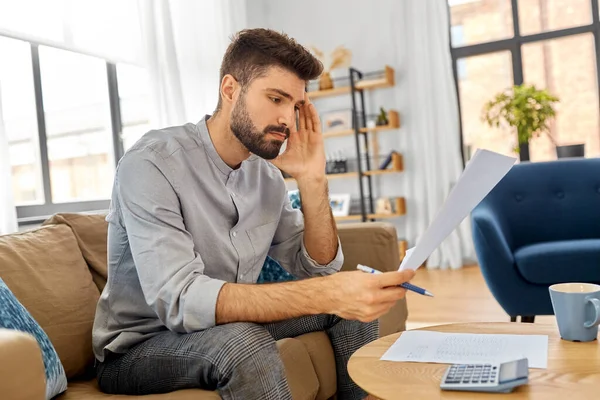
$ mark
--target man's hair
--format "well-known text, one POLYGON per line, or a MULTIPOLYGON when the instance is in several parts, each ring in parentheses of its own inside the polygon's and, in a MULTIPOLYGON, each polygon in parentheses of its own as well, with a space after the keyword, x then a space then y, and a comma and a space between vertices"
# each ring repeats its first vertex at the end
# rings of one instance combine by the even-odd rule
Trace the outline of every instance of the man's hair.
MULTIPOLYGON (((270 67, 280 67, 294 73, 301 79, 305 81, 313 80, 320 76, 323 70, 323 64, 305 48, 293 39, 282 33, 267 29, 258 28, 239 31, 232 39, 232 43, 228 47, 223 58, 220 71, 220 84, 224 76, 228 74, 232 75, 240 84, 244 88, 257 78, 263 76, 270 67)), ((219 91, 219 99, 216 111, 221 109, 222 98, 219 91)))

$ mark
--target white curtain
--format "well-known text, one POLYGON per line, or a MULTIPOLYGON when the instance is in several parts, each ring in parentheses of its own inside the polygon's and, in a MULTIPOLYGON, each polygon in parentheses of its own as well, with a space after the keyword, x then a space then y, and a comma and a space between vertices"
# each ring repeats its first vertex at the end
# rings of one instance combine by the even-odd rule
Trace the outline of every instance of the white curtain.
POLYGON ((244 1, 228 0, 206 0, 202 1, 190 0, 140 0, 139 4, 140 10, 145 61, 151 76, 151 90, 154 106, 153 127, 161 127, 188 122, 196 122, 206 114, 211 114, 217 104, 219 93, 219 67, 223 55, 233 34, 246 27, 246 10, 244 1))
MULTIPOLYGON (((407 106, 403 113, 403 126, 406 133, 403 137, 405 168, 405 196, 407 200, 406 232, 410 245, 414 245, 430 224, 462 172, 462 165, 460 148, 458 100, 453 76, 449 40, 449 19, 447 3, 442 0, 410 0, 394 3, 401 9, 395 14, 403 17, 396 25, 396 36, 404 51, 397 63, 401 66, 402 79, 405 83, 405 90, 398 91, 398 96, 408 96, 399 101, 407 106)), ((475 258, 469 221, 466 219, 427 260, 426 268, 461 268, 464 263, 474 262, 475 258)))
POLYGON ((185 123, 185 113, 180 74, 178 66, 170 5, 170 1, 156 0, 139 0, 142 45, 144 62, 148 70, 150 79, 150 89, 152 105, 151 125, 156 128, 185 123))
POLYGON ((16 211, 13 197, 11 181, 11 171, 8 148, 8 140, 3 121, 1 87, 0 88, 0 235, 16 232, 18 228, 17 223, 16 211))

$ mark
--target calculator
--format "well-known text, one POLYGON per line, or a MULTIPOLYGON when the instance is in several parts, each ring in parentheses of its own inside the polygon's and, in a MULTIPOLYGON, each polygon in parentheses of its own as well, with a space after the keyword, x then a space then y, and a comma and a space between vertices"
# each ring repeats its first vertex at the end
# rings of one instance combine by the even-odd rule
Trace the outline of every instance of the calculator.
POLYGON ((526 357, 522 359, 500 363, 455 364, 448 367, 441 381, 440 386, 442 390, 470 391, 485 392, 496 392, 507 393, 512 391, 516 387, 528 383, 528 361, 526 357))

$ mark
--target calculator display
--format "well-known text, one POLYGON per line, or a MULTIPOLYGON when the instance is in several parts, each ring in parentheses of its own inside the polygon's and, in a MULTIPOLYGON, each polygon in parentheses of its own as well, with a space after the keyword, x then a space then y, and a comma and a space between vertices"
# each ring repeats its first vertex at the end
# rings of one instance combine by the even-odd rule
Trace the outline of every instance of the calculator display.
POLYGON ((501 383, 518 379, 528 376, 528 370, 527 363, 522 362, 518 361, 509 362, 500 364, 499 379, 497 380, 501 383))

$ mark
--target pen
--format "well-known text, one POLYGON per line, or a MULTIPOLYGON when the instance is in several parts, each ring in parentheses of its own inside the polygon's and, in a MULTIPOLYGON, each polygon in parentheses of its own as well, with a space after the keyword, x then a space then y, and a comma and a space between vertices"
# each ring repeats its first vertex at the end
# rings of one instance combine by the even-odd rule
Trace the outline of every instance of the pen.
MULTIPOLYGON (((419 294, 431 297, 434 297, 434 295, 426 290, 415 285, 406 282, 399 285, 400 286, 408 290, 410 290, 419 294)), ((359 264, 358 263, 357 268, 358 269, 367 273, 377 274, 381 274, 382 272, 377 270, 370 267, 359 264)))

